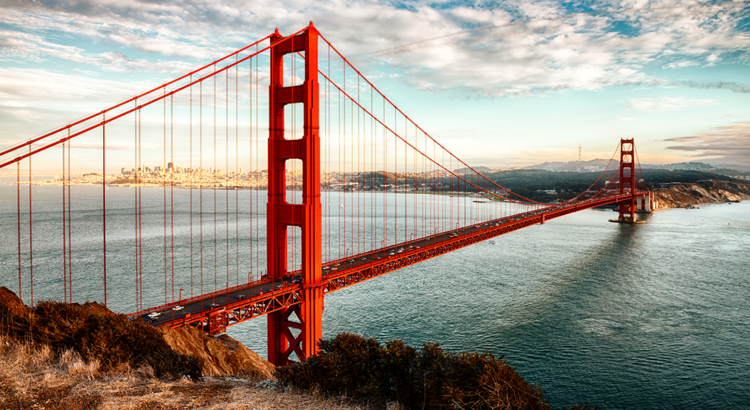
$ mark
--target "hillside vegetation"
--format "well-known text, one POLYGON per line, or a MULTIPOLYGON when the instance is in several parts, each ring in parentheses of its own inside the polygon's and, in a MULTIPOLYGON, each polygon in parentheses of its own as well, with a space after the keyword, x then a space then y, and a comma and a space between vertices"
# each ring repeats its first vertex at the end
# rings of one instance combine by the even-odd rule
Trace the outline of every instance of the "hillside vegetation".
MULTIPOLYGON (((604 187, 606 182, 620 180, 616 169, 602 174, 599 172, 558 172, 542 170, 519 170, 503 171, 487 174, 488 178, 520 195, 538 202, 551 202, 555 200, 567 200, 579 194, 589 188, 599 177, 599 181, 590 189, 598 190, 604 187), (554 190, 557 194, 550 194, 539 191, 554 190)), ((679 170, 642 169, 644 182, 638 184, 639 189, 654 189, 670 183, 695 183, 705 180, 740 182, 733 178, 708 172, 679 170)), ((641 170, 636 169, 636 179, 641 180, 641 170)))
MULTIPOLYGON (((539 387, 531 385, 500 357, 496 359, 491 353, 453 353, 445 351, 436 344, 425 344, 419 349, 406 345, 402 340, 393 340, 383 344, 372 338, 368 339, 354 334, 342 333, 333 339, 320 341, 320 353, 304 362, 277 369, 276 375, 280 384, 310 391, 318 391, 331 396, 347 395, 360 402, 373 404, 382 408, 394 403, 409 409, 550 409, 539 387)), ((571 408, 583 409, 587 406, 571 406, 571 408)))

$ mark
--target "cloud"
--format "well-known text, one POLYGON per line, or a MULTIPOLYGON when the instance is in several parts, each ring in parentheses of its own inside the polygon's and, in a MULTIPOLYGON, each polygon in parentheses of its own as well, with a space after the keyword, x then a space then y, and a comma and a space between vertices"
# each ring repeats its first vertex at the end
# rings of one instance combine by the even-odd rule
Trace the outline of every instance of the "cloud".
POLYGON ((33 68, 16 69, 6 68, 0 68, 0 100, 4 99, 9 101, 5 105, 20 104, 20 101, 33 102, 37 105, 47 106, 70 102, 74 102, 100 108, 104 105, 129 97, 146 88, 146 84, 139 82, 105 80, 84 75, 66 74, 45 69, 33 68))
POLYGON ((680 97, 661 97, 657 98, 635 98, 631 99, 627 108, 632 110, 641 111, 654 112, 659 113, 669 111, 678 111, 692 108, 717 105, 716 101, 709 99, 696 99, 680 97))
POLYGON ((385 61, 392 71, 400 71, 402 83, 428 91, 450 91, 485 97, 526 95, 572 89, 597 89, 608 85, 666 80, 647 75, 642 66, 657 61, 665 68, 682 68, 704 59, 710 65, 720 61, 720 56, 735 55, 734 60, 745 58, 750 47, 750 38, 740 30, 746 5, 741 3, 658 5, 646 8, 639 3, 596 3, 589 12, 571 13, 564 3, 552 1, 533 2, 509 1, 489 5, 411 4, 407 7, 361 1, 259 0, 249 6, 239 0, 202 1, 184 0, 168 3, 115 0, 81 0, 68 4, 8 1, 0 14, 0 22, 17 33, 5 36, 4 58, 16 61, 37 61, 51 56, 97 66, 102 70, 120 72, 150 71, 175 73, 206 60, 228 54, 233 49, 272 32, 277 25, 287 35, 312 21, 344 54, 358 56, 357 65, 385 61), (109 47, 112 51, 94 54, 68 44, 79 37, 109 47))
POLYGON ((692 66, 698 65, 698 63, 693 61, 685 60, 681 60, 683 61, 674 62, 666 64, 661 67, 664 69, 677 69, 692 66))
POLYGON ((670 138, 663 141, 677 143, 666 148, 687 153, 694 157, 710 157, 727 164, 735 164, 745 166, 750 166, 750 121, 735 122, 728 125, 716 127, 691 136, 670 138))

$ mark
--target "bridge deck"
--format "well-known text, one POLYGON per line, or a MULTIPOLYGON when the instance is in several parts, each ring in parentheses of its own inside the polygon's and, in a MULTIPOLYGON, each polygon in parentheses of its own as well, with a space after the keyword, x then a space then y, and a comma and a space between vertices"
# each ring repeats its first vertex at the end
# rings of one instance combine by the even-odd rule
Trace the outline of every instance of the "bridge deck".
POLYGON ((426 237, 327 263, 323 267, 323 280, 316 284, 306 284, 296 283, 295 276, 300 272, 293 272, 282 280, 262 280, 133 313, 127 316, 157 325, 177 327, 187 324, 196 325, 212 333, 223 330, 228 326, 297 304, 302 302, 302 288, 307 287, 322 287, 326 294, 479 242, 552 219, 579 211, 635 198, 648 196, 648 192, 638 192, 633 195, 617 195, 587 200, 564 206, 555 206, 502 218, 426 237))

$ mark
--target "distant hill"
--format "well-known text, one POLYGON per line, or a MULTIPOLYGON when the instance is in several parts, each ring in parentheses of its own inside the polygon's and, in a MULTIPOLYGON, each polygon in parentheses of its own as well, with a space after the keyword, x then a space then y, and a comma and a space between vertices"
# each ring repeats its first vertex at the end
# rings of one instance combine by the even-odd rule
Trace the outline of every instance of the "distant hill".
MULTIPOLYGON (((480 173, 484 174, 490 172, 496 171, 497 170, 484 166, 477 166, 472 168, 474 169, 474 170, 480 173)), ((473 173, 469 168, 461 168, 453 170, 454 173, 458 174, 473 173)))
MULTIPOLYGON (((529 169, 544 170, 556 172, 600 172, 604 170, 610 160, 600 159, 595 159, 588 161, 550 162, 525 167, 524 169, 529 169)), ((742 167, 733 166, 731 168, 723 166, 718 167, 707 163, 691 161, 693 162, 686 162, 666 164, 641 164, 641 169, 655 169, 675 171, 695 171, 719 173, 725 175, 744 175, 744 172, 716 172, 719 171, 735 171, 733 170, 748 171, 742 167)), ((613 160, 610 169, 617 169, 619 165, 619 160, 613 160)))
POLYGON ((700 162, 680 162, 682 163, 662 164, 657 165, 651 164, 642 164, 641 168, 657 169, 689 171, 699 171, 708 172, 715 171, 717 168, 709 164, 704 163, 700 162))
MULTIPOLYGON (((609 162, 609 160, 601 159, 595 159, 588 161, 551 162, 548 162, 526 167, 523 169, 530 169, 543 170, 557 172, 600 172, 604 170, 609 162)), ((613 160, 612 165, 616 170, 619 165, 619 161, 613 160)))

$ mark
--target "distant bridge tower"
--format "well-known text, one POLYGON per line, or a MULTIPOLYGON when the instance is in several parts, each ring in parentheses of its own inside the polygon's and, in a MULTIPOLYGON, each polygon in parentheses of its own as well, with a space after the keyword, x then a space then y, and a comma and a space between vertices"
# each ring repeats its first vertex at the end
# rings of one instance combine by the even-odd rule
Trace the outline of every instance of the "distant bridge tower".
POLYGON ((270 88, 268 159, 269 173, 267 215, 267 251, 268 279, 277 280, 288 275, 287 264, 287 227, 293 226, 301 227, 301 272, 303 287, 303 302, 268 315, 268 360, 275 365, 287 365, 293 352, 302 361, 315 354, 318 341, 322 336, 323 290, 321 286, 322 270, 320 175, 319 101, 318 68, 318 32, 311 22, 309 27, 300 35, 284 38, 277 31, 271 38, 271 81, 270 88), (289 204, 286 200, 286 160, 301 159, 303 172, 303 204, 289 204), (302 85, 284 87, 283 55, 304 52, 305 66, 305 78, 302 85), (300 139, 287 140, 284 136, 284 105, 303 103, 304 120, 303 135, 300 139))
POLYGON ((579 152, 578 161, 582 161, 582 144, 579 144, 579 152))
MULTIPOLYGON (((620 165, 620 195, 629 194, 634 194, 636 191, 635 168, 634 147, 634 139, 621 139, 620 154, 621 152, 620 165)), ((634 197, 629 200, 620 202, 619 207, 619 222, 628 222, 632 223, 636 222, 635 214, 636 208, 636 201, 634 197)))

